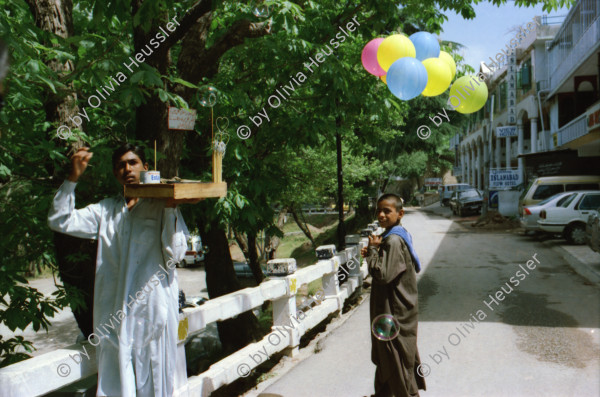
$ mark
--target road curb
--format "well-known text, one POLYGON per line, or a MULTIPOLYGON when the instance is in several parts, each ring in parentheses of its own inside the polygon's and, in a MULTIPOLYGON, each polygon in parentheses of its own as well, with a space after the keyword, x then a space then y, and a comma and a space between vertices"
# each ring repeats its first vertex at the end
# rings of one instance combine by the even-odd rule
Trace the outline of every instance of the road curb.
POLYGON ((556 246, 553 242, 545 241, 541 244, 548 246, 555 252, 559 253, 572 269, 578 274, 590 282, 600 287, 600 274, 586 264, 582 262, 562 247, 556 246))

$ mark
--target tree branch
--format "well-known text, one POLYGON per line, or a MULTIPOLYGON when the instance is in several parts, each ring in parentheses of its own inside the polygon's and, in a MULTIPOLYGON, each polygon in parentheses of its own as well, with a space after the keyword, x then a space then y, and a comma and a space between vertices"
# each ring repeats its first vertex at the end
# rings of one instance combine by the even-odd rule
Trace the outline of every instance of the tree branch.
POLYGON ((164 44, 166 47, 170 48, 183 38, 200 20, 203 17, 208 13, 212 13, 211 2, 210 0, 200 0, 195 4, 189 8, 185 15, 179 20, 179 25, 175 31, 167 38, 164 44))
MULTIPOLYGON (((202 35, 206 24, 196 24, 185 37, 182 44, 182 49, 177 66, 178 70, 182 71, 183 78, 188 81, 195 83, 199 82, 203 77, 211 77, 218 72, 219 58, 230 49, 243 43, 246 38, 255 38, 264 36, 271 33, 271 22, 254 23, 244 19, 234 22, 227 32, 222 36, 208 49, 203 48, 205 41, 202 35)), ((179 90, 192 92, 192 90, 186 87, 178 86, 179 90)), ((183 98, 188 99, 190 95, 181 95, 183 98)))

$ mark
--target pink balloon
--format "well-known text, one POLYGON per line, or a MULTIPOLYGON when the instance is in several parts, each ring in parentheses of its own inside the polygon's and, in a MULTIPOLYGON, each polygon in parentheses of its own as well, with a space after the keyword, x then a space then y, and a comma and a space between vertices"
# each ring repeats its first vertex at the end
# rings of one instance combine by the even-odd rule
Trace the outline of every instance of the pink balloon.
POLYGON ((382 76, 386 75, 386 71, 382 69, 377 60, 377 51, 379 46, 384 39, 385 38, 376 38, 367 43, 364 48, 361 55, 361 59, 363 67, 371 74, 378 76, 382 76))

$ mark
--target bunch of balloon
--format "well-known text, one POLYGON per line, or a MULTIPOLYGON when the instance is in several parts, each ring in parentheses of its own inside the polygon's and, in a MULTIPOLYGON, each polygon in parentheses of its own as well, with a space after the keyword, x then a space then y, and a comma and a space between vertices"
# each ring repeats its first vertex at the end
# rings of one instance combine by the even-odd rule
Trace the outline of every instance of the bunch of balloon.
MULTIPOLYGON (((377 76, 386 84, 393 95, 403 100, 409 100, 421 95, 428 97, 438 96, 447 90, 456 74, 456 64, 451 55, 441 50, 437 38, 428 32, 418 32, 408 37, 402 34, 396 34, 383 38, 376 38, 367 43, 362 51, 361 58, 363 66, 370 74, 377 76)), ((471 98, 467 98, 458 111, 477 107, 482 97, 481 93, 471 98), (478 103, 470 103, 474 100, 478 103)), ((487 91, 484 96, 487 100, 487 91)))

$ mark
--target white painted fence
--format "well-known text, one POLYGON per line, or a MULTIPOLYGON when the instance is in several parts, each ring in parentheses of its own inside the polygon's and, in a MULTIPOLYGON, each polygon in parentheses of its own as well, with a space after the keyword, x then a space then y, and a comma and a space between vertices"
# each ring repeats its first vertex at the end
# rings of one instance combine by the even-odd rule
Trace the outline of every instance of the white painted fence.
MULTIPOLYGON (((298 270, 293 274, 283 277, 274 277, 253 288, 247 288, 208 301, 201 306, 183 309, 179 323, 175 397, 207 396, 220 387, 232 383, 260 364, 253 361, 249 356, 265 349, 269 355, 279 352, 292 356, 297 352, 301 336, 324 320, 332 313, 342 309, 344 302, 362 283, 367 274, 366 264, 360 262, 360 248, 367 245, 368 239, 363 238, 358 246, 353 246, 339 253, 335 257, 298 270), (270 334, 221 360, 199 375, 187 377, 184 346, 186 342, 212 322, 229 319, 259 306, 266 301, 273 301, 273 324, 272 331, 276 331, 281 341, 275 344, 268 340, 270 334), (296 293, 299 286, 309 282, 322 278, 325 295, 320 304, 312 308, 301 321, 292 323, 296 327, 290 327, 291 316, 296 316, 296 293), (337 272, 340 265, 348 262, 349 258, 362 265, 351 269, 346 282, 341 286, 336 285, 337 272)), ((97 372, 95 350, 93 346, 86 342, 53 351, 0 369, 0 394, 4 397, 30 397, 42 395, 62 388, 97 372)))

